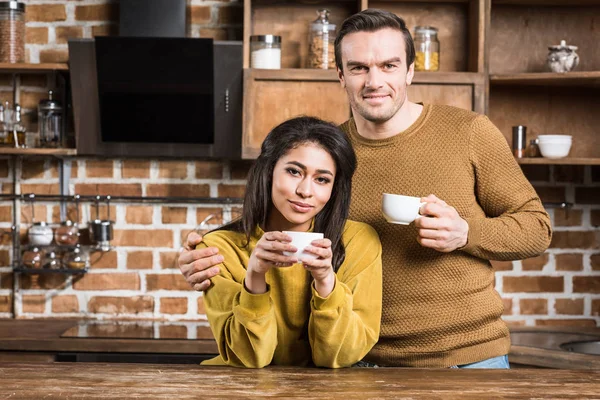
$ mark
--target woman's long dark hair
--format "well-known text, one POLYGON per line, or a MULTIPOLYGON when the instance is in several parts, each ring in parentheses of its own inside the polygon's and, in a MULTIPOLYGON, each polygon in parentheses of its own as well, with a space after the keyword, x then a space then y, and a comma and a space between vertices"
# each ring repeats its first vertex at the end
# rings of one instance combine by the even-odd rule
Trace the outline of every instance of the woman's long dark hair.
POLYGON ((273 172, 277 161, 291 150, 305 144, 314 144, 322 148, 333 158, 336 168, 336 173, 330 198, 322 210, 315 216, 314 231, 323 233, 325 238, 331 239, 333 256, 332 263, 336 272, 345 259, 345 250, 342 240, 344 226, 349 213, 352 179, 356 166, 356 157, 348 137, 334 124, 312 117, 303 116, 291 119, 280 124, 271 131, 262 143, 261 152, 249 172, 244 201, 242 218, 220 229, 231 229, 245 233, 248 241, 258 225, 264 228, 269 214, 273 206, 271 197, 273 172))

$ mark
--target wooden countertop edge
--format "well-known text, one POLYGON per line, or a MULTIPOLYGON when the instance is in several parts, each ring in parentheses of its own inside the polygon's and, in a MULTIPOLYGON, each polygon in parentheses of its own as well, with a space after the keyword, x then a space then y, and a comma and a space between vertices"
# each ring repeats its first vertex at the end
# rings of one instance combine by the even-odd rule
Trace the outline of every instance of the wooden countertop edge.
POLYGON ((559 350, 554 350, 524 346, 520 346, 512 345, 509 355, 509 361, 512 363, 549 368, 570 369, 600 369, 600 357, 593 355, 580 354, 559 350))

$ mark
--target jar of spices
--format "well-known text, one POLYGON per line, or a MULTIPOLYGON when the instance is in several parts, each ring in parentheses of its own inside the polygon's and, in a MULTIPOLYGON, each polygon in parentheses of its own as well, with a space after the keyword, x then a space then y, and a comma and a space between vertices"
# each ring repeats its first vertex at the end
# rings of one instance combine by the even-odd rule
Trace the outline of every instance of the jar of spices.
POLYGON ((67 220, 62 222, 58 228, 56 229, 54 237, 57 245, 69 245, 71 246, 77 244, 79 237, 79 233, 78 226, 71 221, 67 220))
POLYGON ((439 69, 440 44, 437 37, 438 29, 430 26, 417 26, 415 29, 415 35, 414 39, 415 47, 415 71, 438 71, 439 69))
POLYGON ((308 68, 331 69, 335 69, 335 53, 334 49, 335 35, 335 31, 336 25, 329 22, 329 10, 320 8, 317 12, 318 17, 309 25, 309 36, 308 41, 309 47, 308 68))
POLYGON ((32 224, 28 231, 28 239, 30 244, 36 246, 43 246, 51 244, 53 237, 53 231, 51 227, 45 222, 41 221, 42 222, 36 222, 32 224))
POLYGON ((59 259, 54 251, 49 251, 45 256, 42 262, 42 268, 45 269, 58 269, 62 268, 62 264, 60 259, 59 259))
POLYGON ((25 61, 25 4, 17 1, 2 1, 0 4, 0 62, 5 63, 21 63, 25 61))
POLYGON ((22 257, 21 262, 25 268, 41 268, 42 262, 42 253, 39 248, 33 247, 28 250, 24 251, 22 257))
POLYGON ((255 35, 250 37, 251 68, 264 69, 281 69, 281 36, 271 35, 255 35))
POLYGON ((66 267, 72 269, 85 269, 88 265, 88 257, 86 253, 81 248, 78 243, 75 248, 70 252, 65 255, 63 260, 66 267))

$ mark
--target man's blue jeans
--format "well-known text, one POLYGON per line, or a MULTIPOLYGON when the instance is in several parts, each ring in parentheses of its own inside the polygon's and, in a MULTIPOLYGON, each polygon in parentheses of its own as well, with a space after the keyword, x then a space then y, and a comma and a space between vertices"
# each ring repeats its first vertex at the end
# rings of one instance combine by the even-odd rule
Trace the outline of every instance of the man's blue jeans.
POLYGON ((510 367, 507 355, 503 355, 505 356, 500 356, 468 364, 460 365, 451 368, 467 368, 490 369, 510 369, 510 367))

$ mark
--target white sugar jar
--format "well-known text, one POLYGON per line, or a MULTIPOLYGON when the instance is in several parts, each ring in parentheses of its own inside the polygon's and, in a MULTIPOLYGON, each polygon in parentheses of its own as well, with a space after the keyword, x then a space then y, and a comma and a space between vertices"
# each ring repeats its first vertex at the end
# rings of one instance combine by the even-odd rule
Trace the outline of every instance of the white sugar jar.
POLYGON ((250 48, 251 68, 264 69, 281 69, 281 36, 273 35, 254 35, 250 37, 250 48))

